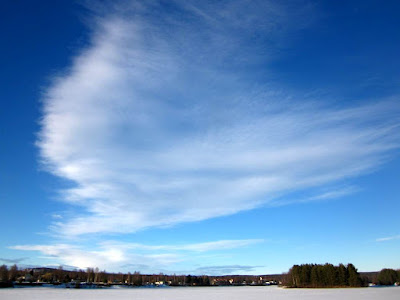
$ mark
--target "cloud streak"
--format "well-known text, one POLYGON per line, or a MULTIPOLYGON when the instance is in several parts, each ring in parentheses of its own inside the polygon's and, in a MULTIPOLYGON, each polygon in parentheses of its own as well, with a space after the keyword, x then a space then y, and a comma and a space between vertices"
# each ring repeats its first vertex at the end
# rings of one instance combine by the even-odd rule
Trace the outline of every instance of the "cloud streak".
POLYGON ((394 240, 400 239, 400 235, 394 235, 396 236, 392 236, 381 238, 377 238, 376 241, 378 242, 382 242, 394 240))
POLYGON ((221 275, 226 274, 224 275, 233 274, 247 274, 252 273, 254 272, 256 268, 262 267, 264 266, 259 266, 237 265, 223 265, 221 266, 210 266, 202 267, 198 268, 195 270, 196 274, 218 275, 221 275))
POLYGON ((10 263, 14 264, 18 264, 27 259, 25 258, 18 258, 12 259, 4 258, 0 258, 0 262, 1 261, 5 263, 12 264, 10 263))
POLYGON ((160 251, 158 250, 177 251, 187 251, 198 252, 217 251, 226 250, 244 247, 264 242, 264 239, 244 239, 242 240, 224 240, 209 242, 198 243, 178 245, 147 245, 136 243, 125 243, 110 241, 102 243, 103 246, 115 246, 133 250, 160 251))
POLYGON ((265 241, 261 239, 249 239, 247 240, 223 240, 210 242, 176 245, 148 245, 136 243, 125 243, 113 241, 103 242, 95 246, 95 250, 72 244, 32 245, 19 245, 8 247, 11 249, 25 251, 38 251, 51 262, 61 262, 65 265, 73 266, 77 268, 98 267, 101 269, 114 270, 121 270, 130 267, 137 267, 143 272, 154 272, 157 270, 174 267, 175 264, 185 260, 192 259, 192 256, 200 253, 220 251, 225 252, 234 249, 246 247, 265 241))
MULTIPOLYGON (((251 78, 260 67, 268 68, 267 62, 277 54, 275 44, 292 30, 296 21, 305 20, 303 8, 291 9, 296 15, 291 15, 288 9, 267 2, 261 11, 256 4, 245 6, 236 4, 220 7, 175 2, 170 14, 161 14, 163 7, 158 4, 141 5, 129 2, 126 7, 115 6, 106 15, 99 7, 90 47, 82 50, 66 73, 56 78, 45 94, 43 116, 38 142, 43 164, 48 171, 71 182, 73 186, 60 191, 60 199, 77 208, 73 217, 59 219, 52 227, 56 233, 69 237, 95 233, 128 233, 151 227, 162 227, 232 214, 266 205, 291 193, 335 185, 344 180, 371 172, 387 160, 399 145, 399 105, 394 99, 349 107, 332 103, 322 105, 320 99, 305 99, 300 95, 289 95, 267 82, 255 86, 251 78), (244 8, 249 18, 242 21, 235 16, 244 8), (253 33, 267 37, 268 42, 254 38, 253 33)), ((326 191, 326 197, 334 195, 326 191)))

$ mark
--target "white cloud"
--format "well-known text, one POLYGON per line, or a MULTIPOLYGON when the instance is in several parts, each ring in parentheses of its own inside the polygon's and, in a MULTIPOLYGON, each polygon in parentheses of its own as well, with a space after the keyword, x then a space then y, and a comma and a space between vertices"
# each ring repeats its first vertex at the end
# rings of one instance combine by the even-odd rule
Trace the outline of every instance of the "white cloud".
POLYGON ((358 192, 361 188, 354 186, 335 186, 334 188, 330 187, 319 192, 314 195, 304 198, 300 197, 296 197, 292 199, 285 199, 289 197, 282 196, 284 198, 278 198, 271 202, 271 205, 276 206, 280 206, 287 205, 295 203, 305 203, 323 201, 344 197, 358 192))
POLYGON ((222 266, 209 266, 201 267, 197 268, 194 272, 196 274, 217 275, 242 274, 254 274, 254 271, 258 268, 263 266, 259 266, 237 265, 224 265, 222 266))
POLYGON ((8 247, 11 249, 25 251, 38 251, 42 254, 54 264, 62 264, 84 269, 88 267, 97 267, 111 271, 118 271, 125 270, 134 267, 140 268, 140 272, 155 272, 160 269, 173 267, 177 263, 188 259, 187 255, 190 253, 190 259, 199 252, 226 251, 232 249, 245 247, 263 242, 263 239, 250 239, 246 240, 223 240, 210 242, 178 245, 148 245, 136 243, 127 243, 112 241, 103 242, 97 245, 94 250, 71 244, 37 245, 19 245, 8 247))
POLYGON ((182 251, 203 252, 221 250, 225 250, 244 247, 264 242, 264 239, 245 239, 241 240, 223 240, 208 242, 188 244, 178 245, 147 245, 136 243, 126 243, 114 241, 107 241, 102 243, 103 246, 110 247, 110 246, 117 247, 134 250, 157 251, 161 250, 172 251, 182 251))
POLYGON ((118 271, 125 270, 125 264, 131 264, 141 265, 146 268, 150 268, 153 270, 167 266, 180 261, 177 255, 173 254, 138 254, 130 253, 117 247, 100 247, 100 249, 94 250, 87 250, 77 246, 69 244, 56 244, 54 245, 21 245, 10 247, 10 249, 28 251, 38 251, 42 254, 53 264, 63 264, 73 266, 77 268, 84 269, 91 267, 97 267, 112 271, 118 271))
POLYGON ((61 214, 57 214, 55 213, 50 216, 54 219, 62 219, 63 218, 61 214))
POLYGON ((224 250, 236 248, 243 247, 263 242, 265 240, 259 239, 251 239, 249 240, 224 240, 213 242, 191 244, 181 247, 182 250, 195 251, 201 252, 217 250, 224 250))
MULTIPOLYGON (((243 69, 251 69, 269 59, 270 53, 265 41, 249 43, 250 33, 256 31, 276 39, 293 28, 286 8, 271 5, 264 11, 252 6, 233 5, 222 10, 193 5, 181 8, 192 12, 179 19, 162 13, 152 6, 154 18, 145 17, 146 5, 130 5, 128 10, 115 8, 109 15, 98 18, 91 45, 75 58, 70 71, 54 80, 44 98, 44 112, 38 144, 44 164, 50 172, 73 182, 74 186, 61 192, 62 200, 78 207, 75 217, 65 217, 53 226, 58 235, 71 236, 94 233, 126 233, 156 226, 168 226, 183 222, 197 221, 252 209, 295 191, 339 183, 343 180, 370 172, 387 160, 391 152, 399 146, 399 105, 395 100, 350 107, 322 105, 318 99, 303 99, 299 96, 285 94, 267 85, 254 88, 243 69), (249 17, 244 23, 237 24, 236 14, 245 7, 249 17)), ((297 15, 293 23, 302 18, 297 15)))
POLYGON ((382 242, 387 241, 400 239, 400 235, 394 235, 396 236, 392 236, 381 238, 377 238, 376 241, 378 242, 382 242))

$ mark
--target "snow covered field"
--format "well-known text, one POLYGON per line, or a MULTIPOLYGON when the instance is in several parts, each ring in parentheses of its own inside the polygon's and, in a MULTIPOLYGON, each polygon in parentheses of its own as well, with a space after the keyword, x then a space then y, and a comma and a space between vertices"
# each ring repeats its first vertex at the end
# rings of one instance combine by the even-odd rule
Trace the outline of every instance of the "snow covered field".
POLYGON ((349 300, 364 300, 375 299, 396 300, 400 299, 400 287, 374 288, 334 289, 283 289, 276 287, 196 287, 160 288, 124 288, 102 289, 72 289, 50 288, 20 288, 0 289, 0 299, 4 300, 11 299, 95 299, 99 300, 106 299, 111 299, 115 300, 124 299, 147 300, 195 300, 199 299, 210 300, 216 299, 221 300, 240 300, 281 299, 285 300, 294 299, 321 299, 328 300, 332 299, 349 300))

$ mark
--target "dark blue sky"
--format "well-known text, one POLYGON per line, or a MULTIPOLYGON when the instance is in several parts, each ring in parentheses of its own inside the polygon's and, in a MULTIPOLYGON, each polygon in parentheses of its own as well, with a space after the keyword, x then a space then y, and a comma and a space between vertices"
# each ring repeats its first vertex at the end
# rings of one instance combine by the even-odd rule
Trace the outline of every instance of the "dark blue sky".
POLYGON ((33 231, 44 231, 48 225, 43 220, 48 219, 51 211, 57 207, 56 202, 48 201, 54 194, 54 185, 57 181, 52 176, 40 171, 38 150, 35 146, 41 115, 42 106, 40 100, 42 95, 52 76, 63 71, 71 61, 71 55, 77 52, 86 42, 88 30, 82 22, 84 14, 81 6, 71 1, 1 1, 0 6, 1 15, 0 22, 2 41, 0 62, 1 66, 0 79, 2 83, 0 94, 2 107, 1 128, 3 144, 0 150, 2 170, 0 183, 2 205, 7 214, 4 215, 4 224, 12 224, 19 219, 17 226, 9 226, 7 239, 2 239, 2 247, 6 247, 11 242, 13 237, 17 237, 22 228, 34 228, 33 231))

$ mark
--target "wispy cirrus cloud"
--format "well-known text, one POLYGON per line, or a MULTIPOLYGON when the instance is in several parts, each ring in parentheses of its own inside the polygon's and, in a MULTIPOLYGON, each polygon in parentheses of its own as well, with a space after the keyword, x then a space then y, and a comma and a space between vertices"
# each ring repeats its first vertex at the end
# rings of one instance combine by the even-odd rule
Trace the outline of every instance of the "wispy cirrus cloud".
MULTIPOLYGON (((169 268, 170 270, 176 263, 190 259, 198 253, 221 251, 225 253, 230 250, 250 246, 265 241, 261 239, 250 239, 248 240, 223 240, 210 242, 175 245, 150 245, 135 243, 126 243, 114 241, 110 241, 102 242, 97 245, 87 248, 73 244, 30 245, 19 245, 8 247, 11 249, 25 251, 38 251, 53 264, 56 262, 62 262, 62 264, 84 269, 88 267, 99 267, 100 269, 115 270, 122 270, 128 267, 137 267, 143 272, 154 272, 158 270, 169 268)), ((172 271, 177 273, 177 270, 172 271)))
POLYGON ((264 242, 266 241, 263 239, 244 239, 240 240, 223 240, 208 242, 187 244, 177 245, 146 245, 138 243, 131 243, 112 241, 107 241, 102 243, 103 246, 114 246, 134 250, 156 251, 160 250, 175 251, 186 251, 201 252, 226 250, 244 247, 264 242))
POLYGON ((220 266, 208 266, 197 268, 195 271, 196 274, 218 275, 240 274, 245 274, 254 273, 254 271, 258 268, 264 266, 259 266, 239 265, 224 265, 220 266))
POLYGON ((181 260, 178 255, 170 253, 161 253, 157 254, 153 253, 147 254, 136 254, 119 247, 96 247, 96 250, 83 248, 74 244, 54 244, 50 245, 20 245, 9 247, 12 249, 26 251, 39 251, 43 256, 42 258, 47 259, 51 265, 58 264, 63 264, 71 266, 81 269, 85 269, 89 267, 95 267, 112 271, 116 271, 125 270, 127 264, 131 265, 144 266, 149 269, 141 270, 145 272, 148 270, 154 271, 178 262, 181 260))
POLYGON ((305 191, 315 198, 315 188, 332 187, 333 191, 324 191, 326 197, 334 195, 335 185, 344 180, 371 172, 384 163, 399 146, 400 107, 396 99, 367 103, 356 106, 347 106, 285 93, 265 80, 257 79, 257 86, 252 79, 263 68, 268 68, 267 62, 276 55, 277 43, 299 24, 307 24, 304 7, 287 7, 266 2, 261 4, 233 2, 229 4, 200 4, 192 2, 173 2, 170 14, 160 13, 165 7, 158 3, 144 4, 126 2, 123 7, 114 4, 107 14, 98 6, 91 45, 79 53, 66 73, 56 78, 45 94, 42 124, 38 142, 43 163, 50 172, 72 182, 73 186, 60 192, 61 199, 78 208, 74 217, 62 218, 53 224, 56 233, 70 237, 93 233, 128 233, 151 227, 160 227, 232 214, 265 205, 296 191, 305 191), (239 13, 247 18, 236 18, 239 13))
POLYGON ((191 244, 180 247, 178 245, 177 249, 180 250, 178 249, 189 251, 203 252, 207 251, 222 250, 232 249, 237 248, 244 247, 264 242, 264 240, 262 239, 247 239, 245 240, 225 240, 210 242, 191 244))
POLYGON ((377 238, 376 241, 379 242, 383 242, 387 241, 400 239, 400 235, 396 235, 392 236, 380 238, 377 238))

